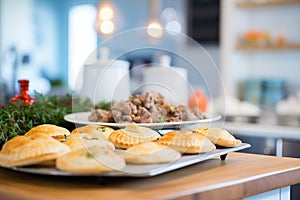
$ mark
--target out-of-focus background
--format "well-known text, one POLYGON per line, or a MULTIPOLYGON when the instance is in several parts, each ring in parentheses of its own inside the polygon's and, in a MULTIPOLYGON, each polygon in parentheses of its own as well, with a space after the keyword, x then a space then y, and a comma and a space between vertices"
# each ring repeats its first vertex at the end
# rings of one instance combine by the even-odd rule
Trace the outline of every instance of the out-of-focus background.
MULTIPOLYGON (((148 32, 144 36, 144 40, 153 40, 158 46, 166 37, 179 39, 163 44, 176 52, 180 52, 188 58, 196 60, 197 70, 195 70, 189 61, 164 51, 145 49, 134 51, 120 57, 129 62, 131 88, 143 82, 144 75, 139 67, 151 67, 151 62, 169 66, 173 69, 183 70, 183 76, 194 90, 181 91, 185 102, 190 98, 195 90, 200 91, 200 96, 209 101, 208 110, 212 109, 223 114, 226 121, 225 128, 233 132, 244 141, 252 144, 252 148, 246 151, 269 155, 299 157, 300 141, 300 24, 300 0, 126 0, 0 0, 0 104, 7 104, 10 98, 19 92, 18 79, 29 79, 29 89, 31 96, 36 91, 46 96, 61 95, 74 92, 78 75, 87 58, 98 46, 110 38, 135 29, 145 28, 148 32), (202 59, 199 44, 206 50, 208 59, 202 59), (186 40, 185 34, 195 41, 186 40), (205 79, 200 75, 206 75, 205 79)), ((124 51, 138 42, 131 38, 112 43, 115 55, 124 51)), ((181 82, 169 74, 162 78, 175 84, 181 82)), ((102 57, 109 57, 109 49, 101 49, 102 57)), ((299 198, 295 188, 292 194, 293 199, 299 198)))
MULTIPOLYGON (((19 90, 18 79, 29 79, 29 90, 31 95, 36 91, 44 95, 62 95, 73 92, 77 83, 79 74, 88 56, 100 45, 112 37, 116 37, 124 32, 142 28, 157 30, 164 29, 164 31, 149 32, 141 39, 148 40, 154 39, 157 46, 164 42, 167 48, 182 53, 185 57, 181 58, 169 52, 162 52, 158 50, 144 49, 130 52, 120 58, 129 62, 131 88, 142 82, 144 74, 139 70, 138 66, 147 66, 152 63, 158 63, 185 70, 185 76, 193 90, 186 91, 184 102, 192 95, 194 90, 201 90, 202 95, 208 99, 215 110, 226 114, 226 120, 231 121, 263 122, 265 124, 275 124, 299 127, 300 105, 300 80, 298 76, 300 59, 300 4, 298 0, 281 1, 263 0, 232 0, 228 1, 212 0, 187 0, 134 0, 128 1, 113 0, 0 0, 0 73, 1 77, 0 86, 0 104, 6 104, 19 90), (202 59, 199 47, 196 43, 201 44, 207 53, 207 59, 202 59), (188 57, 196 60, 197 69, 189 63, 188 57), (177 35, 190 37, 195 43, 177 35), (168 38, 177 38, 171 42, 166 42, 168 38)), ((135 45, 136 41, 132 38, 110 42, 116 55, 135 45)), ((171 76, 165 76, 164 79, 170 79, 171 83, 176 83, 171 76)))
MULTIPOLYGON (((75 82, 80 68, 87 57, 98 45, 110 36, 128 30, 146 27, 154 20, 163 28, 167 27, 173 31, 173 36, 177 32, 184 34, 194 33, 195 38, 199 37, 201 43, 210 43, 205 47, 218 67, 220 62, 219 29, 219 1, 208 3, 204 1, 200 3, 176 0, 158 1, 139 0, 129 1, 118 0, 114 1, 80 0, 73 1, 69 0, 1 0, 1 81, 2 85, 1 102, 6 101, 16 92, 15 88, 16 80, 20 77, 28 77, 30 81, 30 89, 47 94, 53 94, 61 91, 53 91, 53 86, 60 84, 67 90, 74 89, 75 82), (195 17, 205 22, 205 16, 192 16, 194 5, 200 4, 211 7, 208 15, 210 19, 206 33, 202 34, 195 25, 195 17), (112 9, 112 16, 107 20, 103 20, 98 12, 107 5, 112 9), (99 29, 102 25, 103 30, 99 29)), ((125 58, 130 61, 131 66, 152 62, 158 59, 152 52, 143 51, 125 58)), ((193 53, 193 46, 182 40, 175 44, 169 43, 170 48, 181 49, 197 56, 197 52, 193 53)), ((121 53, 123 47, 131 46, 135 41, 125 40, 120 44, 115 44, 121 53)), ((215 77, 213 96, 217 96, 219 85, 219 78, 215 77)), ((177 66, 183 65, 175 59, 170 64, 177 66)), ((196 85, 198 80, 191 80, 196 85)), ((104 10, 104 15, 108 15, 104 10)))
MULTIPOLYGON (((298 1, 288 1, 284 3, 268 1, 225 1, 213 0, 209 1, 155 0, 151 1, 145 0, 128 1, 114 0, 109 1, 87 0, 1 0, 0 7, 1 22, 0 26, 1 78, 1 95, 0 101, 5 104, 18 90, 17 80, 21 78, 30 79, 30 91, 34 90, 44 94, 58 94, 73 90, 79 71, 88 55, 102 42, 109 37, 127 30, 146 27, 155 21, 154 24, 171 31, 163 34, 175 35, 176 33, 185 34, 195 40, 204 47, 221 73, 221 78, 217 75, 211 74, 209 94, 205 90, 205 85, 194 76, 192 71, 188 74, 190 83, 203 90, 207 95, 218 97, 221 90, 225 89, 230 98, 230 103, 234 104, 236 100, 240 100, 277 109, 284 114, 290 112, 299 113, 299 108, 288 107, 287 103, 295 104, 299 98, 299 90, 300 80, 298 76, 300 58, 299 53, 299 23, 300 15, 298 1), (290 101, 276 105, 283 100, 290 101), (104 10, 100 13, 101 8, 109 8, 104 10)), ((159 59, 156 53, 149 51, 143 51, 124 57, 131 63, 131 68, 142 63, 150 63, 159 59)), ((199 53, 194 45, 184 40, 176 40, 176 43, 167 44, 172 48, 186 53, 194 57, 199 53)), ((170 62, 171 66, 187 67, 182 60, 174 58, 170 62)), ((115 44, 122 53, 122 48, 130 46, 135 41, 125 40, 120 44, 115 44)), ((201 71, 209 71, 209 67, 202 66, 201 71)))

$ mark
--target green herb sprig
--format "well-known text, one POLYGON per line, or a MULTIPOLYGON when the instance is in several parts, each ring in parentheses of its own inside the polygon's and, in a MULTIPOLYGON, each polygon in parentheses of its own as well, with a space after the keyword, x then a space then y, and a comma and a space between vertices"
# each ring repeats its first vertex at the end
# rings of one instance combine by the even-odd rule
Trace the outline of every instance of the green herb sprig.
POLYGON ((45 124, 53 124, 59 126, 65 127, 69 127, 71 125, 63 119, 65 115, 73 112, 77 112, 90 111, 90 109, 94 107, 97 108, 107 109, 111 103, 105 102, 101 102, 97 105, 93 106, 89 99, 73 98, 71 94, 67 94, 63 96, 55 96, 47 97, 39 93, 35 93, 35 103, 31 105, 28 105, 21 101, 7 104, 9 105, 0 106, 0 147, 7 141, 12 138, 18 135, 23 135, 29 130, 34 127, 38 125, 45 124))
POLYGON ((66 95, 62 97, 56 96, 50 97, 46 97, 40 94, 36 94, 36 100, 34 104, 30 105, 25 104, 23 101, 19 101, 0 107, 0 144, 2 144, 8 140, 18 135, 23 135, 29 130, 35 126, 42 124, 54 124, 60 126, 65 126, 66 122, 64 121, 63 116, 67 114, 72 112, 72 95, 66 95))

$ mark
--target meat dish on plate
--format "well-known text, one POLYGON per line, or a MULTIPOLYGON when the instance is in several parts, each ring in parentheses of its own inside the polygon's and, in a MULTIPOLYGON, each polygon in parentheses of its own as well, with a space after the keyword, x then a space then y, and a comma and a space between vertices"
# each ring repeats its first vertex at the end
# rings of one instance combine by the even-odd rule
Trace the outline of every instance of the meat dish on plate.
POLYGON ((88 120, 94 122, 119 123, 153 123, 168 122, 191 121, 205 119, 207 118, 197 107, 190 109, 183 105, 172 105, 164 101, 164 96, 158 92, 150 91, 140 95, 131 96, 128 100, 119 101, 112 104, 109 111, 102 109, 93 109, 91 113, 88 117, 88 120))

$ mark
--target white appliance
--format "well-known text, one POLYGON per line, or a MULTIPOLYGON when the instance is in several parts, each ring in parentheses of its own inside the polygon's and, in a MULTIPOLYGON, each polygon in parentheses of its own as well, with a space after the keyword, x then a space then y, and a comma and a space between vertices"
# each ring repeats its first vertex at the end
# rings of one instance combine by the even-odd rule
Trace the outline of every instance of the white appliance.
POLYGON ((145 67, 143 71, 143 85, 144 91, 156 91, 161 93, 165 98, 166 102, 176 105, 187 105, 189 92, 188 91, 189 82, 188 81, 188 73, 186 69, 180 67, 176 67, 170 66, 171 60, 170 56, 166 55, 161 55, 159 64, 154 64, 149 67, 145 67))
POLYGON ((90 64, 85 64, 83 74, 83 82, 80 94, 80 96, 86 97, 90 98, 93 102, 97 103, 103 101, 112 101, 127 100, 130 95, 130 86, 129 65, 129 61, 119 60, 109 60, 109 50, 106 48, 100 48, 99 53, 100 59, 94 63, 90 64))

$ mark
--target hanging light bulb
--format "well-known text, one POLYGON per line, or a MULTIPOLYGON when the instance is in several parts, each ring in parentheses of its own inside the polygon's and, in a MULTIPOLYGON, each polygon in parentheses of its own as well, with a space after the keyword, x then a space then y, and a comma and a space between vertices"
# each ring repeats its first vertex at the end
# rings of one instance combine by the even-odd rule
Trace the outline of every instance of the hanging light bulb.
POLYGON ((163 31, 161 23, 158 18, 160 10, 160 0, 149 0, 149 6, 150 18, 152 19, 147 26, 147 33, 150 37, 155 38, 161 38, 163 35, 163 31))
POLYGON ((114 14, 112 7, 108 4, 106 4, 102 6, 99 10, 99 15, 102 20, 111 20, 113 18, 114 14))
POLYGON ((173 20, 168 22, 167 21, 166 28, 167 32, 171 35, 176 35, 181 32, 181 25, 177 20, 173 20))
POLYGON ((107 2, 104 3, 99 5, 98 8, 97 26, 96 28, 99 33, 105 35, 109 35, 113 33, 115 29, 115 26, 113 21, 114 15, 114 11, 111 4, 107 2))
POLYGON ((181 24, 178 19, 177 12, 174 8, 170 7, 166 7, 161 13, 161 17, 162 19, 165 23, 165 28, 168 33, 168 34, 172 35, 176 35, 181 32, 182 27, 181 24))
POLYGON ((106 21, 101 22, 100 27, 100 32, 104 34, 111 34, 114 30, 114 24, 113 22, 109 20, 104 20, 106 21))
POLYGON ((152 21, 148 24, 147 29, 147 34, 152 37, 155 38, 161 38, 163 35, 163 31, 162 27, 160 23, 156 21, 152 21))

